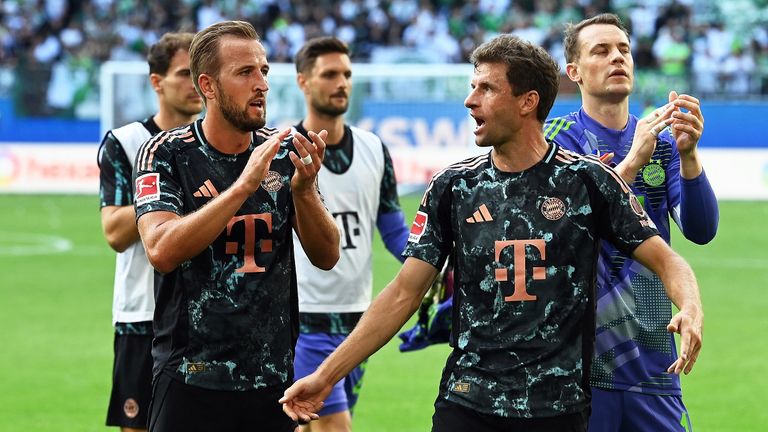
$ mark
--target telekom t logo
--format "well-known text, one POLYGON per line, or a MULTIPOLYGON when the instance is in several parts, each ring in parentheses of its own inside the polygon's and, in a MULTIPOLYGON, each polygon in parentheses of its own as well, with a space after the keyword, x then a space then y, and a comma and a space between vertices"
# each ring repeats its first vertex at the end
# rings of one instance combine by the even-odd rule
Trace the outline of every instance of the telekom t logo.
MULTIPOLYGON (((243 253, 244 265, 235 271, 239 273, 250 273, 265 272, 266 269, 257 265, 255 260, 256 246, 256 223, 262 223, 266 224, 267 232, 272 233, 272 220, 270 213, 252 214, 237 216, 233 217, 227 224, 226 233, 230 237, 233 226, 242 221, 245 225, 244 236, 243 253)), ((236 254, 239 252, 241 243, 237 241, 227 241, 225 244, 225 254, 236 254)), ((261 252, 272 252, 272 239, 261 239, 259 247, 261 252)))
MULTIPOLYGON (((526 247, 531 246, 538 249, 542 260, 546 260, 545 251, 545 241, 542 239, 530 239, 526 240, 495 241, 495 258, 498 263, 500 256, 502 250, 509 246, 513 246, 514 262, 513 260, 514 274, 514 291, 512 295, 504 298, 505 301, 527 301, 536 300, 537 297, 528 293, 526 289, 526 247)), ((531 267, 532 273, 533 280, 542 280, 546 278, 545 267, 537 266, 531 267)), ((495 281, 508 281, 508 268, 495 268, 495 281)))

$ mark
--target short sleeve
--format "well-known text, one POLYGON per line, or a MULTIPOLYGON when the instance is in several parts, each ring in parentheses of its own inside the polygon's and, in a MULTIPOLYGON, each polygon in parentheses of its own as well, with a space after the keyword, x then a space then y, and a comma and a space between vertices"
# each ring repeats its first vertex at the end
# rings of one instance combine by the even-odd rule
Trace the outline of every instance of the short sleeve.
POLYGON ((450 183, 445 172, 433 178, 423 197, 411 227, 406 247, 402 256, 417 258, 432 265, 437 269, 441 269, 447 257, 453 249, 454 238, 450 220, 451 216, 450 183))
POLYGON ((100 145, 98 155, 98 162, 100 170, 100 183, 99 187, 100 203, 101 208, 108 206, 125 206, 133 204, 132 173, 132 165, 128 158, 126 153, 122 146, 115 136, 109 131, 105 136, 100 145))
POLYGON ((597 213, 597 229, 599 236, 610 242, 623 253, 631 255, 635 248, 648 238, 659 234, 654 223, 630 188, 612 168, 606 166, 599 162, 595 162, 589 171, 594 188, 592 194, 592 207, 597 213))
POLYGON ((382 143, 382 148, 384 159, 384 169, 380 187, 380 200, 378 210, 378 214, 387 214, 401 211, 397 189, 397 185, 393 162, 386 146, 382 143))
POLYGON ((136 190, 134 195, 137 219, 146 213, 154 211, 169 211, 180 215, 184 214, 183 207, 183 192, 178 178, 174 168, 175 162, 172 150, 171 136, 164 132, 143 143, 137 155, 134 185, 136 190))

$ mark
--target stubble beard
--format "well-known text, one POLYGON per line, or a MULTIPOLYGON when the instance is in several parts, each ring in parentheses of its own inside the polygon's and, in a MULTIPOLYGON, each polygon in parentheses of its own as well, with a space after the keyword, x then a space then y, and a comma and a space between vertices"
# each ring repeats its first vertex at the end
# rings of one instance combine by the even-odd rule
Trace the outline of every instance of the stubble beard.
POLYGON ((313 108, 319 113, 331 117, 337 117, 343 115, 347 112, 349 104, 348 101, 342 107, 336 106, 330 103, 326 104, 321 103, 315 99, 312 103, 313 108))
POLYGON ((224 118, 237 129, 243 132, 251 132, 263 128, 266 123, 266 104, 263 109, 264 116, 257 118, 253 118, 248 115, 248 106, 244 109, 240 109, 232 99, 217 85, 219 98, 219 108, 224 118))

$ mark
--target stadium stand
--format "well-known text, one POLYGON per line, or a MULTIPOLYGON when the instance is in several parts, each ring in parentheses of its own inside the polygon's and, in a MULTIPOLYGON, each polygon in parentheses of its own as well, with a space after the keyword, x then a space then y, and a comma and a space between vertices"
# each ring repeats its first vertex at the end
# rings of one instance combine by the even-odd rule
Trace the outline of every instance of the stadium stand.
MULTIPOLYGON (((473 47, 499 33, 510 32, 543 45, 563 64, 561 25, 609 10, 623 16, 632 30, 639 92, 647 100, 658 100, 670 87, 700 95, 743 99, 768 97, 768 8, 765 0, 697 0, 694 8, 693 0, 390 0, 386 1, 368 0, 165 0, 154 2, 136 2, 125 0, 0 0, 0 99, 11 99, 16 116, 54 116, 66 118, 94 119, 98 117, 98 73, 100 64, 108 60, 142 60, 146 49, 166 31, 194 31, 222 19, 242 19, 253 23, 263 38, 272 62, 290 62, 297 49, 310 37, 331 33, 351 44, 354 50, 353 61, 381 63, 414 62, 452 63, 465 62, 473 47)), ((563 93, 576 92, 574 86, 564 86, 563 93)))

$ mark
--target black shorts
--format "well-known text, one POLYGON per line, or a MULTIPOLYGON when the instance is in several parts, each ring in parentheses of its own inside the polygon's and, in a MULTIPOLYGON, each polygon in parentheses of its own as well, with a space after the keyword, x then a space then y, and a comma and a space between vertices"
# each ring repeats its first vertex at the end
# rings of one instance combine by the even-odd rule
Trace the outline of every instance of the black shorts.
POLYGON ((513 432, 518 431, 523 432, 587 432, 588 412, 582 412, 553 417, 539 418, 507 418, 481 413, 471 409, 439 398, 435 404, 432 432, 513 432))
POLYGON ((278 402, 287 386, 282 386, 246 391, 217 391, 189 385, 173 378, 168 373, 161 373, 154 382, 149 431, 154 432, 235 432, 250 431, 293 432, 298 424, 293 421, 282 411, 282 407, 278 402))
POLYGON ((114 355, 112 389, 107 416, 106 425, 131 428, 146 429, 148 422, 148 417, 152 388, 152 372, 153 362, 151 352, 153 335, 120 335, 116 334, 114 338, 114 355))

